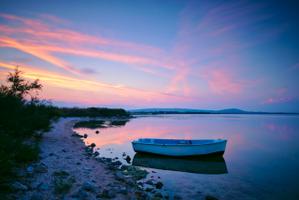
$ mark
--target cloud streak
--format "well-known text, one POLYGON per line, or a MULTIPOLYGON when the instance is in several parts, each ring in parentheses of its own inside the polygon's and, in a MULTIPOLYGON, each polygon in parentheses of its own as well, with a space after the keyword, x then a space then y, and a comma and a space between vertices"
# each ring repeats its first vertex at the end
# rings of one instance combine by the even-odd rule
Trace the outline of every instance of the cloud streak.
POLYGON ((116 62, 130 64, 134 67, 145 72, 151 71, 148 66, 160 68, 161 67, 170 70, 174 67, 172 65, 156 57, 158 55, 163 54, 163 51, 159 48, 122 41, 104 38, 99 36, 96 37, 67 29, 57 28, 52 27, 39 20, 34 20, 6 14, 0 14, 0 17, 13 22, 10 26, 4 25, 0 25, 0 31, 6 35, 0 38, 1 46, 6 47, 14 48, 37 57, 59 67, 74 73, 80 73, 80 70, 77 70, 68 63, 54 56, 55 53, 64 53, 78 56, 91 57, 116 62), (113 52, 118 50, 123 49, 129 52, 133 52, 133 56, 127 53, 113 52), (14 22, 19 26, 14 26, 14 22))

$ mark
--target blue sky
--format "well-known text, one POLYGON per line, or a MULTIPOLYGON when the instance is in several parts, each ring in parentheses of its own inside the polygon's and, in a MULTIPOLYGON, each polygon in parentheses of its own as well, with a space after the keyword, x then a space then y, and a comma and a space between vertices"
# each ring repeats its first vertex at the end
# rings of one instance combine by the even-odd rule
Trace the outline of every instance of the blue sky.
POLYGON ((49 99, 59 105, 106 106, 132 108, 147 107, 176 107, 218 109, 230 107, 237 107, 250 110, 279 111, 299 111, 298 77, 299 67, 299 40, 298 3, 289 1, 135 1, 7 1, 3 0, 0 7, 0 75, 2 81, 9 70, 10 71, 19 64, 27 79, 39 78, 45 86, 40 97, 49 99))

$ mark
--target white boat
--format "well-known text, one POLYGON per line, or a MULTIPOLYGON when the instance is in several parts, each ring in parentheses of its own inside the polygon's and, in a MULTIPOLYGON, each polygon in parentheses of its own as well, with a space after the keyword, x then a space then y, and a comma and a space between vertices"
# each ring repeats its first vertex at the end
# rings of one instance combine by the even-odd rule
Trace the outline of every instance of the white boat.
POLYGON ((132 145, 135 152, 155 154, 169 156, 191 156, 214 155, 220 155, 224 154, 226 146, 227 140, 220 139, 216 139, 212 140, 211 139, 197 140, 193 140, 171 139, 165 139, 145 138, 141 138, 133 141, 132 145))

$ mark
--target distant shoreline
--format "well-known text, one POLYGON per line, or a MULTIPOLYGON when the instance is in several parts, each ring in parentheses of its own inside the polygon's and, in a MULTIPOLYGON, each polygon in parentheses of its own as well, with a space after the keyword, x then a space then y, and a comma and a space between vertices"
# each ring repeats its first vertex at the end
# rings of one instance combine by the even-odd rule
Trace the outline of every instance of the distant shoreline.
POLYGON ((261 113, 263 112, 259 113, 211 113, 193 112, 130 112, 131 115, 158 115, 165 114, 169 115, 174 114, 191 114, 214 115, 227 115, 225 114, 232 115, 236 114, 239 115, 299 115, 299 113, 261 113))

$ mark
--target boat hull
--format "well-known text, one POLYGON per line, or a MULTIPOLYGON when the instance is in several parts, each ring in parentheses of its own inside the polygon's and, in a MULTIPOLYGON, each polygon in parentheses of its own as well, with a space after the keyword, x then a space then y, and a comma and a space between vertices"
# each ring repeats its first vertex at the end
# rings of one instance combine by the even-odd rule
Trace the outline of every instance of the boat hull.
POLYGON ((183 157, 190 156, 195 156, 216 155, 223 155, 225 151, 226 145, 226 140, 223 140, 225 141, 215 143, 199 145, 174 145, 152 144, 148 144, 144 143, 132 142, 132 145, 135 152, 144 153, 148 153, 160 155, 171 156, 183 157))

